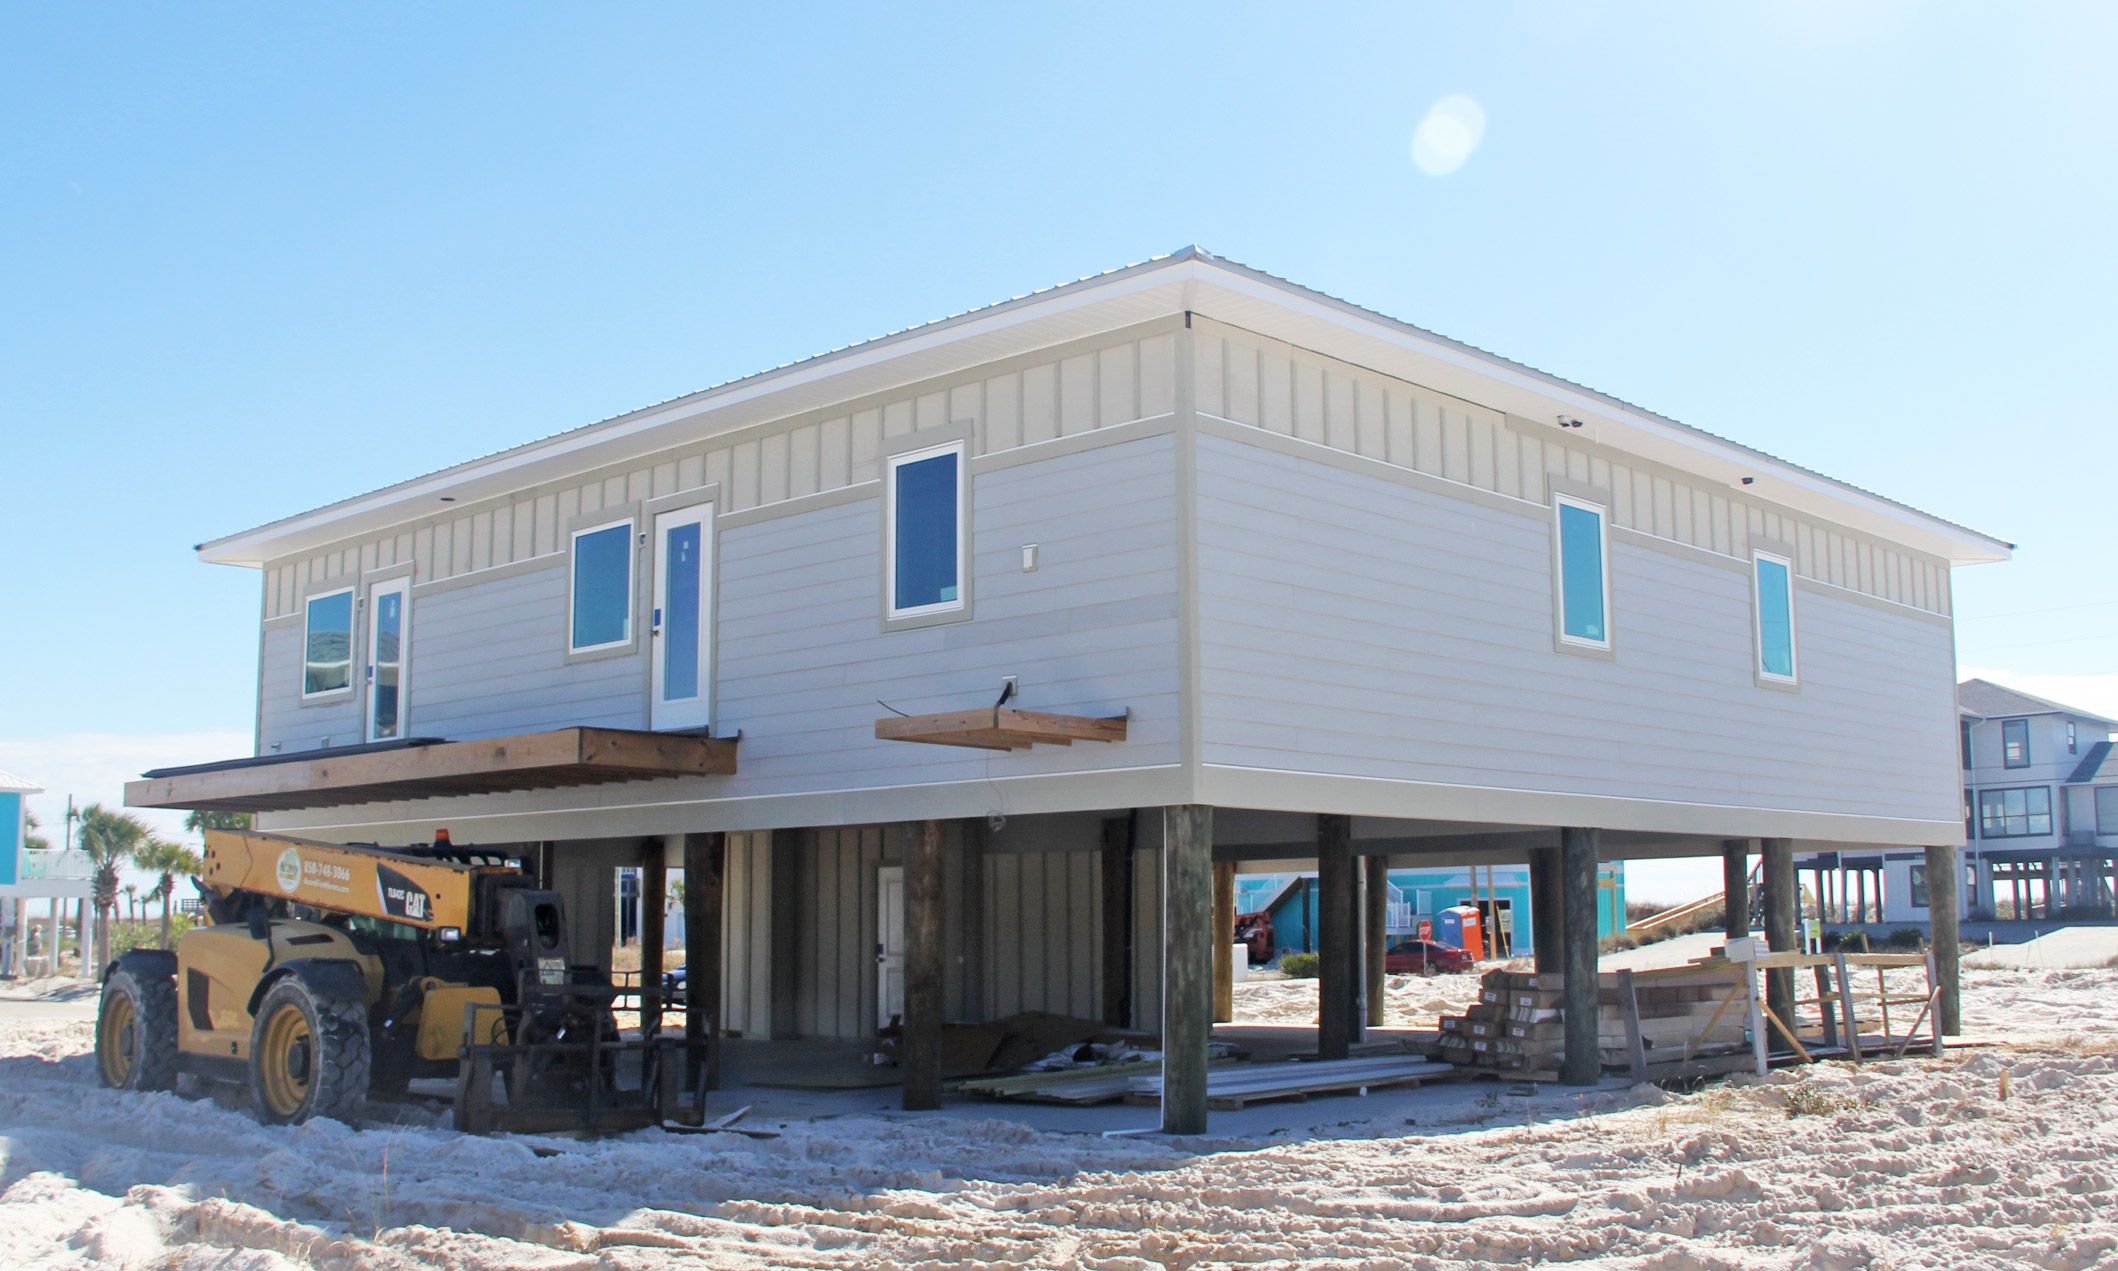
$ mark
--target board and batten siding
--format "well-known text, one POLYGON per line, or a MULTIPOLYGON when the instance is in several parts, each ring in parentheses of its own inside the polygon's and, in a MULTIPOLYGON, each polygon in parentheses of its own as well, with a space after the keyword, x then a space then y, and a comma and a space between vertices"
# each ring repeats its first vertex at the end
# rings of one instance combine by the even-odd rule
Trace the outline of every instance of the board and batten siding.
POLYGON ((1754 679, 1748 563, 1615 530, 1610 545, 1612 658, 1602 660, 1555 650, 1550 510, 1528 504, 1509 507, 1301 458, 1233 437, 1199 438, 1202 759, 1207 764, 1718 805, 1954 821, 1961 799, 1954 775, 1953 633, 1945 619, 1804 582, 1796 599, 1800 690, 1762 688, 1754 679))
POLYGON ((1609 490, 1611 519, 1622 528, 1745 559, 1754 537, 1792 545, 1797 575, 1938 614, 1950 613, 1950 581, 1947 563, 1798 516, 1767 502, 1563 433, 1550 421, 1529 421, 1202 317, 1196 324, 1194 362, 1197 410, 1204 417, 1225 420, 1498 494, 1544 503, 1548 474, 1609 490))

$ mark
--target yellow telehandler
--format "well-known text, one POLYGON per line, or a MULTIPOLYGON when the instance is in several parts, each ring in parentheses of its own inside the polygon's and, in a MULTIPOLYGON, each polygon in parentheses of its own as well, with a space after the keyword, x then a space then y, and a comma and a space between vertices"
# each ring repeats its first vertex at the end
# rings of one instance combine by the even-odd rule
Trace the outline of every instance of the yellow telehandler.
MULTIPOLYGON (((467 1131, 619 1131, 660 1123, 699 1124, 706 1081, 704 1029, 686 1028, 687 1038, 661 1037, 656 1010, 637 1039, 619 1033, 614 1009, 622 992, 594 967, 571 962, 563 905, 511 858, 447 841, 403 847, 330 844, 259 832, 208 830, 199 883, 208 923, 180 936, 174 950, 135 950, 115 958, 105 973, 96 1032, 97 1067, 105 1086, 143 1090, 171 1090, 180 1074, 244 1085, 267 1123, 291 1123, 322 1115, 357 1124, 372 1097, 402 1097, 417 1078, 455 1078, 455 1125, 467 1131)), ((661 1005, 662 985, 642 985, 638 994, 661 1005)))

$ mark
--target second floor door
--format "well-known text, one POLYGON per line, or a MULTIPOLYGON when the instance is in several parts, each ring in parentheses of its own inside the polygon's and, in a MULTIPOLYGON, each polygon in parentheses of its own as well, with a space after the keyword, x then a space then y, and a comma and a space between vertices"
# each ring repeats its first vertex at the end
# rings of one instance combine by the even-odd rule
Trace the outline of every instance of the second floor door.
POLYGON ((370 742, 397 740, 405 735, 408 680, 407 676, 410 626, 408 577, 371 585, 368 596, 369 619, 366 649, 366 740, 370 742))
POLYGON ((651 727, 659 730, 702 727, 710 724, 712 553, 713 505, 709 503, 659 514, 653 523, 654 577, 652 622, 651 727))

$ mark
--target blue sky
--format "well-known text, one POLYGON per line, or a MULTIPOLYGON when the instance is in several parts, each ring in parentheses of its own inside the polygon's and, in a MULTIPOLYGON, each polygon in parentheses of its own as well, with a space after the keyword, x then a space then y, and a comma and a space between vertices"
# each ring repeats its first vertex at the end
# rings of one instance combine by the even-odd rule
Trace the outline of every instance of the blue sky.
POLYGON ((758 6, 726 15, 669 7, 11 7, 0 21, 0 419, 12 616, 0 629, 0 766, 109 800, 125 771, 247 745, 256 647, 256 576, 194 563, 190 544, 419 472, 868 336, 1193 243, 1559 373, 2022 544, 2016 562, 1958 572, 1963 665, 2118 711, 2118 581, 2107 542, 2118 429, 2099 410, 2118 322, 2118 84, 2107 71, 2118 6, 1812 3, 1076 7, 996 21, 990 9, 758 6), (1443 176, 1414 163, 1413 133, 1437 102, 1461 96, 1484 121, 1479 145, 1443 176))

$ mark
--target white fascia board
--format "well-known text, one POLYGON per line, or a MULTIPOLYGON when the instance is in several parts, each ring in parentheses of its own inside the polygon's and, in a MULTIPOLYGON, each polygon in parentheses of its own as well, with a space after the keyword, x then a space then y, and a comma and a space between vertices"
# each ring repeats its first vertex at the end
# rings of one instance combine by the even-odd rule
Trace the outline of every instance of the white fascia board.
POLYGON ((1957 565, 2009 560, 2013 545, 1808 471, 1787 462, 1536 371, 1273 278, 1213 261, 1190 265, 1201 274, 1193 306, 1200 313, 1530 420, 1555 423, 1559 414, 1583 419, 1582 435, 1624 451, 1726 484, 1731 489, 1937 556, 1957 565), (1745 476, 1759 479, 1754 486, 1741 485, 1745 476))

